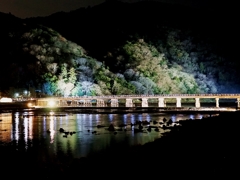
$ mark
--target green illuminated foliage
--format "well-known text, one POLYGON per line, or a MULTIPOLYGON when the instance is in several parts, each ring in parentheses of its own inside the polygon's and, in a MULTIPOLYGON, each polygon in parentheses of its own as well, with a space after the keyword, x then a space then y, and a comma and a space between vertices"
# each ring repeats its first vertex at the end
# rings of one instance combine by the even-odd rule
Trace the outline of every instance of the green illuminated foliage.
MULTIPOLYGON (((208 44, 203 43, 201 39, 196 39, 191 33, 165 27, 151 35, 144 35, 140 33, 136 36, 130 36, 126 41, 122 40, 120 46, 108 50, 104 55, 97 60, 87 55, 85 50, 79 45, 66 39, 62 35, 50 28, 42 26, 24 27, 24 31, 20 33, 9 32, 10 44, 17 46, 9 51, 10 61, 3 59, 5 66, 1 68, 1 74, 0 81, 7 86, 25 87, 29 86, 41 89, 47 95, 78 96, 88 95, 133 94, 150 94, 195 93, 214 93, 218 92, 220 88, 224 89, 223 84, 234 82, 237 73, 237 69, 229 71, 228 68, 233 69, 236 64, 224 61, 226 60, 215 53, 208 44), (7 71, 9 80, 3 79, 7 71), (16 41, 14 45, 13 41, 16 41)), ((98 47, 99 52, 102 47, 98 47)))
MULTIPOLYGON (((167 61, 164 57, 164 55, 157 51, 157 50, 154 46, 150 45, 143 41, 138 41, 134 43, 128 43, 122 48, 126 51, 126 58, 128 58, 130 63, 127 67, 132 67, 124 72, 124 76, 127 80, 131 81, 131 83, 136 89, 136 93, 140 94, 144 94, 181 93, 195 93, 200 92, 196 81, 192 75, 180 71, 182 70, 181 66, 176 65, 176 68, 172 67, 168 67, 167 61)), ((172 38, 170 38, 169 46, 170 44, 171 46, 174 42, 172 38)), ((179 53, 179 57, 183 56, 183 54, 179 53)), ((177 42, 178 44, 181 42, 177 42)))

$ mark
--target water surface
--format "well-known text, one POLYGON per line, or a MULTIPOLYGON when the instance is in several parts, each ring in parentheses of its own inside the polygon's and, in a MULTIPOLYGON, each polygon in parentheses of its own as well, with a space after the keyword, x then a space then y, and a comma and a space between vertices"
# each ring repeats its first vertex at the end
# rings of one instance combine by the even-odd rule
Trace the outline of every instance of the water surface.
POLYGON ((98 152, 113 147, 141 145, 153 141, 156 139, 161 138, 163 132, 167 131, 160 128, 160 132, 156 132, 153 127, 151 132, 147 131, 148 125, 144 125, 144 131, 140 133, 136 133, 132 130, 139 127, 129 125, 134 124, 138 121, 150 122, 150 126, 160 126, 159 122, 164 118, 173 120, 173 122, 188 119, 200 119, 204 116, 208 116, 209 115, 195 114, 176 114, 154 113, 141 113, 133 114, 135 113, 115 114, 84 114, 67 112, 58 112, 51 116, 48 114, 34 114, 35 112, 27 112, 0 113, 0 146, 8 145, 10 144, 17 150, 22 147, 27 150, 33 148, 38 149, 38 153, 42 153, 46 156, 56 155, 60 152, 66 154, 70 154, 74 157, 78 158, 87 156, 92 153, 98 152), (58 130, 61 128, 68 132, 73 132, 73 134, 66 137, 63 136, 66 135, 58 130), (110 124, 113 124, 116 129, 115 133, 107 130, 110 124), (98 124, 105 127, 98 128, 98 124), (152 122, 158 122, 156 124, 152 122))

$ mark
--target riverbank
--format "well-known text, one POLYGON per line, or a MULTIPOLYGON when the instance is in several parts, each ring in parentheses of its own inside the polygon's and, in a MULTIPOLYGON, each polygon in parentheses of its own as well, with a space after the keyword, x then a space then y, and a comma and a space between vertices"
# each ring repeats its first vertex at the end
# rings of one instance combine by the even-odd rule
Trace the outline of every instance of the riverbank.
POLYGON ((177 178, 192 178, 190 179, 203 178, 217 179, 221 178, 232 179, 237 179, 239 166, 239 139, 240 135, 239 126, 239 121, 240 115, 238 111, 233 113, 222 113, 218 116, 196 120, 179 121, 183 126, 174 129, 163 137, 154 142, 129 148, 124 147, 119 144, 107 150, 79 159, 73 158, 71 154, 66 154, 59 152, 54 156, 43 155, 47 149, 42 149, 41 142, 35 140, 28 144, 28 150, 25 150, 25 143, 18 142, 19 149, 15 149, 14 142, 10 144, 0 144, 0 157, 1 163, 0 167, 3 172, 14 172, 9 175, 13 177, 29 179, 35 177, 49 179, 84 178, 82 177, 111 179, 118 178, 137 178, 141 179, 146 178, 166 178, 170 179, 177 178))

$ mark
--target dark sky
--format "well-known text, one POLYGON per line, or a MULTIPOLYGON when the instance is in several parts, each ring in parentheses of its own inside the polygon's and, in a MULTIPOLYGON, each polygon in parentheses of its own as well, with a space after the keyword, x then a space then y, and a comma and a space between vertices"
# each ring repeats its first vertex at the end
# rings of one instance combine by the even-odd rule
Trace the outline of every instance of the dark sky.
POLYGON ((47 16, 52 14, 56 12, 63 11, 67 12, 73 10, 83 7, 93 6, 101 3, 105 1, 106 0, 0 0, 0 12, 9 13, 9 12, 14 15, 21 18, 31 17, 42 16, 47 16))
MULTIPOLYGON (((62 11, 69 12, 69 11, 79 9, 77 8, 92 6, 99 4, 105 1, 106 0, 0 0, 0 12, 9 13, 9 12, 14 15, 21 18, 33 17, 42 16, 47 16, 52 14, 56 12, 62 11)), ((207 5, 210 2, 216 1, 214 0, 156 0, 154 1, 158 1, 182 4, 193 6, 207 5)), ((123 0, 122 1, 128 2, 132 2, 141 1, 139 0, 123 0)))

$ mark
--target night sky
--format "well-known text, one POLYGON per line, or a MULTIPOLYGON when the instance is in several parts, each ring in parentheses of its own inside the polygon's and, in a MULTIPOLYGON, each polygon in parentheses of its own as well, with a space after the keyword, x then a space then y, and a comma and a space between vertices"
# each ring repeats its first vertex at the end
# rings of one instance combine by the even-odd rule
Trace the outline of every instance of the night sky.
POLYGON ((0 12, 9 13, 21 18, 33 17, 42 16, 47 16, 52 14, 56 12, 63 11, 67 12, 73 10, 83 7, 93 6, 101 3, 105 1, 106 0, 0 0, 0 12))
MULTIPOLYGON (((12 15, 22 18, 24 18, 42 16, 47 16, 60 11, 68 12, 83 7, 93 6, 104 2, 106 0, 0 0, 0 12, 9 13, 14 14, 12 15)), ((219 5, 219 1, 211 0, 156 0, 154 1, 159 1, 171 3, 183 4, 189 6, 211 6, 215 7, 219 5)), ((132 2, 141 1, 139 0, 122 0, 121 1, 128 2, 132 2)))

